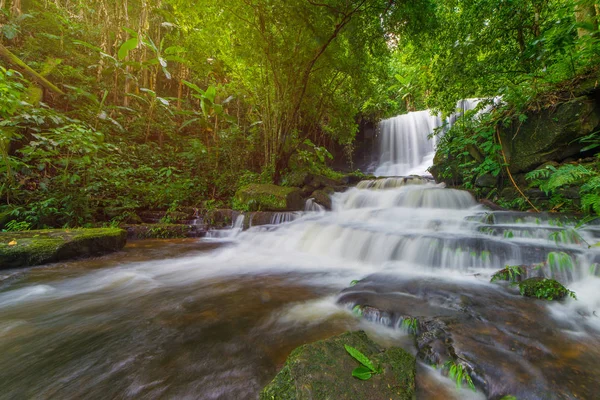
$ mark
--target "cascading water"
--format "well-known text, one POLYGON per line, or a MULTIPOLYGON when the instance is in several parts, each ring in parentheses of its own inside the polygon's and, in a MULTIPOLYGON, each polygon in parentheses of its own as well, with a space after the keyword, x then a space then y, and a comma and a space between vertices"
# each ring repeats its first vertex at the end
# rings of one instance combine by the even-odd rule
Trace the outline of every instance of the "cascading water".
POLYGON ((547 214, 492 212, 479 205, 468 192, 448 189, 426 178, 412 176, 363 181, 354 188, 332 195, 333 212, 325 212, 310 202, 305 213, 274 215, 270 221, 284 223, 242 231, 243 216, 238 217, 230 234, 236 241, 192 240, 130 243, 124 252, 97 259, 0 274, 0 398, 190 398, 213 399, 256 398, 259 391, 274 375, 293 347, 352 329, 366 329, 374 338, 406 348, 419 358, 417 379, 418 399, 501 398, 507 394, 522 399, 595 399, 600 391, 600 317, 599 249, 591 246, 600 240, 600 226, 590 225, 579 229, 571 219, 547 214), (523 276, 553 276, 568 286, 579 298, 553 303, 523 298, 510 284, 490 284, 491 274, 507 265, 526 266, 523 276), (470 371, 479 391, 459 390, 429 364, 442 364, 453 357, 470 371), (409 339, 404 320, 418 319, 418 340, 409 339), (351 309, 361 306, 363 319, 356 318, 351 309))
MULTIPOLYGON (((288 353, 295 346, 347 330, 360 328, 398 341, 407 335, 402 329, 387 332, 383 326, 399 326, 406 314, 420 319, 424 327, 442 323, 455 352, 472 366, 488 397, 511 394, 521 398, 569 398, 568 393, 579 398, 592 398, 600 391, 598 342, 600 297, 594 266, 600 254, 582 242, 594 243, 600 235, 594 226, 579 230, 576 235, 553 235, 573 225, 550 215, 488 212, 466 192, 446 189, 424 178, 400 178, 360 183, 357 188, 333 195, 333 212, 307 213, 294 221, 266 230, 254 228, 238 233, 236 242, 210 251, 197 248, 203 241, 185 241, 186 257, 165 252, 180 252, 171 243, 153 251, 152 242, 134 242, 127 252, 91 261, 80 261, 53 267, 3 273, 0 295, 0 383, 4 398, 50 397, 65 398, 115 397, 126 398, 190 397, 207 399, 254 398, 288 353), (489 284, 491 273, 507 265, 547 264, 551 252, 568 254, 572 267, 549 266, 579 297, 555 305, 518 297, 516 289, 489 284), (369 305, 361 322, 349 310, 356 305, 369 305), (347 287, 353 279, 362 280, 355 287, 347 287)), ((449 379, 438 381, 437 372, 419 364, 420 398, 481 398, 481 392, 456 391, 449 379)))
POLYGON ((430 110, 411 112, 381 121, 379 125, 379 142, 378 165, 373 173, 377 176, 427 175, 428 168, 432 166, 437 140, 437 136, 430 137, 435 130, 445 125, 445 129, 449 129, 455 122, 457 118, 467 110, 474 109, 481 100, 477 99, 466 99, 457 103, 457 108, 461 111, 448 117, 444 122, 439 115, 432 115, 430 110))

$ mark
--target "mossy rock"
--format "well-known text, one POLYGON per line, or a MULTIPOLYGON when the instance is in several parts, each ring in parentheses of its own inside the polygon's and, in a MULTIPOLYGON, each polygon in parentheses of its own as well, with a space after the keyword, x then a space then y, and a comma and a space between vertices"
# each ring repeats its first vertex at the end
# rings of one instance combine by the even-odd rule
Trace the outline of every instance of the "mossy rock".
POLYGON ((299 211, 303 209, 304 205, 304 201, 302 197, 302 191, 295 187, 285 187, 269 184, 250 184, 239 189, 235 196, 236 205, 241 208, 254 211, 299 211))
POLYGON ((494 273, 491 278, 491 282, 500 281, 511 281, 509 282, 521 281, 527 272, 524 266, 508 266, 494 273))
POLYGON ((327 209, 327 210, 331 210, 332 208, 332 202, 331 197, 330 197, 333 191, 334 190, 328 191, 326 190, 332 188, 324 188, 326 189, 318 190, 315 191, 309 196, 314 199, 315 202, 321 205, 327 209))
POLYGON ((345 333, 339 336, 301 346, 295 349, 288 358, 284 366, 271 383, 264 388, 260 395, 260 400, 305 399, 335 399, 370 400, 413 399, 415 395, 415 358, 401 348, 392 348, 384 350, 368 338, 363 331, 345 333), (345 351, 344 345, 352 346, 364 354, 377 366, 381 366, 383 372, 363 381, 352 376, 352 371, 361 365, 345 351))
POLYGON ((551 300, 559 300, 564 298, 568 295, 575 295, 567 289, 559 282, 553 279, 534 277, 525 280, 519 283, 519 288, 521 295, 528 297, 532 297, 540 299, 551 300))
POLYGON ((0 233, 0 269, 5 268, 24 267, 38 265, 70 259, 95 256, 117 251, 124 247, 127 233, 123 229, 113 228, 93 228, 95 229, 49 230, 43 230, 16 232, 8 232, 0 233))
POLYGON ((549 161, 561 161, 568 157, 578 155, 585 144, 580 143, 576 140, 595 131, 600 123, 600 108, 597 107, 595 99, 585 96, 581 96, 570 101, 550 106, 544 109, 527 112, 527 120, 521 124, 515 120, 508 128, 504 128, 500 131, 504 152, 508 159, 510 171, 514 174, 520 172, 528 172, 549 161))
POLYGON ((183 224, 135 224, 131 225, 126 225, 122 226, 127 230, 127 235, 129 239, 171 239, 201 236, 202 232, 195 231, 192 226, 183 224))

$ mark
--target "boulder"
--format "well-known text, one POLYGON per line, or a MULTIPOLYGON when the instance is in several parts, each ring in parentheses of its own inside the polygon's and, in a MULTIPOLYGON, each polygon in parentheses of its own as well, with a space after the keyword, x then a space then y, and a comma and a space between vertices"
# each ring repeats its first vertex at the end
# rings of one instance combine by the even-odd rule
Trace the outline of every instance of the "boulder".
POLYGON ((509 162, 510 171, 514 173, 530 171, 541 165, 550 161, 560 161, 578 154, 584 146, 576 140, 588 135, 596 130, 600 124, 600 109, 593 98, 582 96, 561 104, 533 111, 527 113, 527 120, 521 123, 514 121, 509 128, 501 129, 501 136, 504 152, 509 162))
POLYGON ((211 228, 226 228, 232 226, 235 219, 239 214, 240 212, 229 209, 215 209, 207 211, 203 220, 204 224, 211 228))
POLYGON ((302 191, 295 187, 285 187, 269 184, 251 184, 241 188, 236 192, 235 201, 238 207, 245 208, 249 210, 260 211, 298 211, 303 210, 304 205, 304 201, 302 197, 302 191))
POLYGON ((498 179, 491 174, 487 173, 489 174, 483 174, 478 176, 475 181, 475 186, 479 187, 480 188, 492 188, 497 186, 497 183, 498 179))
POLYGON ((415 395, 415 358, 401 348, 391 348, 384 350, 368 338, 363 331, 345 333, 339 336, 301 346, 292 351, 284 366, 271 383, 264 388, 260 395, 260 400, 299 399, 341 399, 364 400, 413 399, 415 395), (352 371, 361 364, 348 354, 344 345, 348 345, 357 349, 370 359, 375 366, 380 366, 384 372, 373 375, 369 380, 360 380, 352 376, 352 371))
POLYGON ((127 231, 116 228, 94 228, 92 229, 76 229, 68 230, 58 229, 0 233, 0 269, 31 266, 61 261, 69 259, 95 256, 117 251, 123 248, 126 242, 127 231))
POLYGON ((332 206, 331 194, 332 193, 325 190, 316 190, 309 196, 314 199, 315 202, 321 205, 327 209, 327 210, 331 210, 332 206))

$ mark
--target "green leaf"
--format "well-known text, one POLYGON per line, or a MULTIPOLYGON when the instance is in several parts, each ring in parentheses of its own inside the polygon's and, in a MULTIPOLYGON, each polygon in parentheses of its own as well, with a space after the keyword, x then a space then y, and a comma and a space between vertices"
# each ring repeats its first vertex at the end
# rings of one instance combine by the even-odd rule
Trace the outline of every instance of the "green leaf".
POLYGON ((366 367, 362 366, 358 367, 352 371, 352 376, 362 380, 367 380, 371 378, 373 374, 373 372, 366 367))
POLYGON ((347 345, 344 345, 344 346, 346 350, 349 354, 363 365, 373 372, 377 372, 374 366, 370 360, 361 352, 355 348, 351 346, 347 345))
POLYGON ((131 38, 123 43, 120 47, 118 51, 118 59, 120 60, 124 60, 127 56, 129 52, 137 47, 139 43, 138 38, 131 38))

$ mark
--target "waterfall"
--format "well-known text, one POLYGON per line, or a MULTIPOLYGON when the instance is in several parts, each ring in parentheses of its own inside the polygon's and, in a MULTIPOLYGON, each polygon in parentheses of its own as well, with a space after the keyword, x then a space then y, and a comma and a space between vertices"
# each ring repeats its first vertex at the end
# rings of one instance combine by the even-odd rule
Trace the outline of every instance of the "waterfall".
MULTIPOLYGON (((439 114, 433 116, 431 110, 412 112, 381 121, 379 125, 379 150, 378 157, 379 163, 374 172, 376 176, 428 175, 427 169, 432 166, 437 142, 437 136, 430 137, 436 129, 444 127, 445 130, 449 129, 464 112, 475 108, 482 99, 466 99, 458 102, 457 107, 458 112, 451 115, 444 121, 439 114)), ((487 106, 483 111, 490 110, 487 106)))

